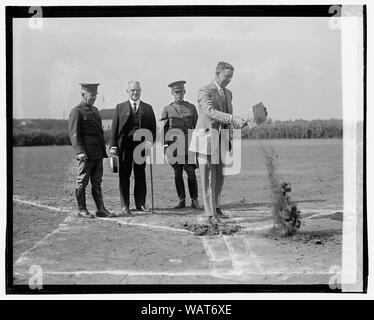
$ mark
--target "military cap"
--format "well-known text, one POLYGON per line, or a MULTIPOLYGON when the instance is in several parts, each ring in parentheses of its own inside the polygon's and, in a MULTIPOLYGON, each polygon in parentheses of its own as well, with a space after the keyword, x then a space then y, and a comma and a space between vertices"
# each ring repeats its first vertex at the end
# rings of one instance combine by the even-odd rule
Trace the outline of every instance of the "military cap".
POLYGON ((100 83, 80 83, 81 87, 81 90, 88 92, 90 92, 96 94, 97 92, 97 88, 99 84, 100 83))
POLYGON ((177 89, 179 88, 184 89, 184 84, 187 82, 183 80, 179 81, 176 81, 169 84, 168 87, 170 87, 173 91, 173 89, 177 89))

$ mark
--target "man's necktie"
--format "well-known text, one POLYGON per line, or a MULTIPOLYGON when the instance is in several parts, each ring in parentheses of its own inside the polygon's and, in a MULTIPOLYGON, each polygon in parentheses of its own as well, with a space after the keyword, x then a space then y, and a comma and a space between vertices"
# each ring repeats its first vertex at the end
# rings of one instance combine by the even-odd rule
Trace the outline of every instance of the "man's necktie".
POLYGON ((227 112, 226 107, 226 102, 224 90, 222 87, 219 91, 221 97, 223 101, 222 111, 225 112, 227 112))
POLYGON ((223 99, 225 98, 225 95, 224 90, 222 87, 219 91, 220 94, 223 99))
POLYGON ((137 112, 136 103, 135 101, 133 105, 135 113, 137 112))

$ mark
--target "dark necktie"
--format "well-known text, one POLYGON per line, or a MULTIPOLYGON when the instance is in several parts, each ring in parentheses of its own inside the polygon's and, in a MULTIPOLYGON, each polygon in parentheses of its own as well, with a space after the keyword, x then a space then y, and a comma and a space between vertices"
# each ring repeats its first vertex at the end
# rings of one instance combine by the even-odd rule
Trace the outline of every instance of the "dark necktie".
POLYGON ((219 91, 221 97, 223 101, 223 108, 222 106, 223 110, 221 111, 226 112, 227 112, 226 107, 226 102, 225 93, 223 88, 222 87, 219 91))
POLYGON ((133 105, 135 113, 137 112, 136 103, 135 101, 133 105))

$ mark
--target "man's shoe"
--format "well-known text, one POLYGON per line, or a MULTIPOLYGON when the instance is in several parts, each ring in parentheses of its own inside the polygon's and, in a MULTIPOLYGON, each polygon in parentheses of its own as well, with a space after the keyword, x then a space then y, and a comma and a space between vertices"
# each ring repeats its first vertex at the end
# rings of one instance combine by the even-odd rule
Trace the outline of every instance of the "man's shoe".
POLYGON ((89 218, 91 219, 95 217, 95 216, 90 213, 87 209, 86 204, 85 190, 77 188, 75 191, 77 201, 78 205, 78 215, 81 217, 85 218, 89 218))
POLYGON ((198 199, 193 199, 191 202, 191 208, 197 209, 199 210, 203 210, 203 208, 199 203, 198 199))
POLYGON ((209 219, 209 224, 212 225, 223 225, 223 222, 216 216, 210 216, 209 219))
POLYGON ((96 215, 98 217, 115 217, 115 215, 111 213, 105 208, 103 200, 102 192, 100 186, 96 186, 91 189, 91 190, 93 198, 97 208, 96 215))
POLYGON ((173 208, 175 209, 181 209, 186 207, 186 203, 184 199, 183 199, 179 200, 179 201, 178 205, 173 208))
POLYGON ((130 210, 129 206, 125 206, 121 209, 121 213, 124 215, 128 215, 132 214, 131 210, 130 210))
POLYGON ((115 217, 115 215, 111 213, 104 207, 101 208, 96 211, 96 216, 99 217, 115 217))
POLYGON ((93 216, 87 209, 80 209, 79 211, 78 209, 78 214, 80 217, 92 219, 94 218, 94 214, 93 216))
POLYGON ((139 211, 146 212, 148 212, 152 211, 148 209, 144 206, 139 206, 135 208, 139 211))
POLYGON ((223 219, 228 219, 229 217, 222 212, 221 208, 217 207, 216 209, 217 217, 223 219))

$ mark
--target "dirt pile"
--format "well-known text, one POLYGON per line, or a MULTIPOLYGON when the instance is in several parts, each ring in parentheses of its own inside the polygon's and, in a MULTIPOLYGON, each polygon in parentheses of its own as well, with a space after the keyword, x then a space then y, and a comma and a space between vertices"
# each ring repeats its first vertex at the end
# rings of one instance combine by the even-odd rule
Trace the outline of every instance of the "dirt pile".
POLYGON ((291 242, 295 244, 312 245, 319 245, 323 246, 329 243, 341 244, 342 238, 341 231, 337 230, 312 231, 298 232, 290 237, 282 237, 276 229, 272 228, 265 236, 267 238, 273 240, 278 241, 279 244, 290 245, 291 242))
POLYGON ((281 181, 277 171, 276 161, 278 156, 272 147, 262 147, 266 160, 266 165, 268 173, 268 176, 271 188, 273 205, 272 209, 273 223, 272 233, 278 233, 282 236, 293 235, 300 226, 300 212, 297 208, 296 204, 293 202, 288 194, 291 190, 290 184, 285 182, 279 182, 281 181))
POLYGON ((238 225, 229 224, 225 224, 221 226, 216 224, 212 225, 200 224, 190 224, 186 222, 186 223, 183 224, 183 228, 184 228, 192 232, 194 235, 199 236, 205 236, 226 235, 231 235, 239 231, 242 228, 238 225))
POLYGON ((324 231, 316 232, 318 231, 304 232, 300 232, 296 234, 293 236, 293 240, 297 242, 301 242, 304 244, 308 244, 323 245, 327 243, 332 241, 336 243, 340 241, 341 240, 341 236, 340 232, 337 232, 333 230, 328 231, 326 231, 328 230, 324 231))

